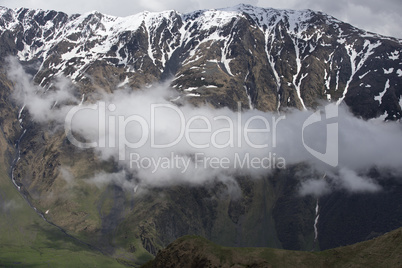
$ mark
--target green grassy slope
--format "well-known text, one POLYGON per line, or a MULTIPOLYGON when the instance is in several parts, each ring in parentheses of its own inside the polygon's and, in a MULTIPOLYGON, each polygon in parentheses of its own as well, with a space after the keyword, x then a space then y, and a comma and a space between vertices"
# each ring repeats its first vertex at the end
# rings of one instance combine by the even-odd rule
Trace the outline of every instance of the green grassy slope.
POLYGON ((348 246, 333 249, 320 252, 314 252, 292 251, 268 248, 237 248, 223 247, 213 243, 201 237, 195 236, 186 236, 177 240, 158 254, 154 261, 148 263, 142 268, 162 267, 166 268, 171 267, 327 267, 402 267, 402 227, 378 238, 348 246))
POLYGON ((3 135, 0 135, 0 145, 2 153, 0 155, 0 267, 125 267, 115 259, 108 257, 67 235, 58 228, 47 223, 32 209, 15 187, 9 178, 7 163, 4 152, 8 145, 3 135))
POLYGON ((84 267, 124 267, 115 260, 96 251, 66 235, 59 229, 46 223, 27 203, 14 187, 8 177, 3 165, 0 168, 0 266, 13 267, 84 267))

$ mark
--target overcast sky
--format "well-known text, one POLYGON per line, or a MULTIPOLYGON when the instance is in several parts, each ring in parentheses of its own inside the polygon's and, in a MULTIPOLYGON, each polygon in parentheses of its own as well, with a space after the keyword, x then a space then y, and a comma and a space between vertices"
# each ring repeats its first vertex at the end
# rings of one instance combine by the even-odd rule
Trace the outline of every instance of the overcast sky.
POLYGON ((289 0, 211 0, 173 0, 169 1, 153 0, 89 0, 85 1, 79 0, 0 0, 0 5, 12 8, 19 7, 23 7, 47 9, 52 9, 69 13, 84 13, 89 11, 96 10, 106 14, 118 16, 126 16, 138 13, 145 10, 152 11, 160 11, 173 9, 183 13, 201 9, 206 9, 228 7, 241 3, 250 4, 261 7, 269 7, 287 9, 310 9, 326 13, 360 28, 385 35, 402 38, 402 0, 385 0, 381 1, 375 0, 289 0))

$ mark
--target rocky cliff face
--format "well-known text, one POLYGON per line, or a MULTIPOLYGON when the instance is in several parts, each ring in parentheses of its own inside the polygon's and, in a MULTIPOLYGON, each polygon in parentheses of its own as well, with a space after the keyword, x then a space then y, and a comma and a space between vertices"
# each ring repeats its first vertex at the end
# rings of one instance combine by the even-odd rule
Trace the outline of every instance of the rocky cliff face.
MULTIPOLYGON (((155 13, 146 12, 124 18, 112 17, 95 12, 69 16, 60 12, 23 9, 15 10, 0 8, 0 60, 3 66, 7 55, 16 55, 37 85, 50 90, 57 77, 65 76, 72 80, 79 96, 85 93, 85 101, 93 101, 101 92, 113 92, 121 88, 139 89, 165 80, 180 93, 179 97, 197 105, 208 104, 214 107, 228 107, 234 110, 240 100, 244 109, 256 109, 264 111, 280 111, 292 106, 299 109, 314 108, 323 100, 347 104, 355 115, 366 119, 381 116, 389 120, 401 118, 402 71, 401 40, 366 32, 321 13, 308 10, 300 11, 265 9, 242 5, 227 9, 198 11, 187 14, 180 14, 174 11, 155 13)), ((29 113, 13 102, 10 96, 14 86, 5 75, 6 71, 3 67, 1 73, 0 109, 2 130, 8 138, 11 145, 18 143, 19 159, 15 164, 14 178, 24 194, 28 196, 41 212, 50 211, 45 217, 70 232, 112 253, 139 258, 149 252, 153 254, 180 236, 187 234, 199 234, 227 246, 267 246, 292 249, 312 249, 314 237, 315 198, 297 196, 297 178, 303 166, 296 165, 285 171, 278 171, 258 181, 240 175, 237 180, 242 189, 241 198, 233 198, 227 194, 227 186, 219 183, 198 187, 175 186, 163 189, 153 189, 142 195, 134 195, 115 185, 99 188, 84 182, 97 172, 114 173, 117 168, 115 163, 101 161, 92 150, 80 150, 69 144, 62 129, 54 128, 51 123, 39 124, 31 121, 29 113), (75 183, 69 183, 68 176, 76 178, 75 183)), ((337 223, 331 211, 344 209, 346 205, 335 202, 330 198, 323 201, 323 209, 328 207, 326 219, 331 225, 319 225, 323 247, 327 248, 365 239, 374 229, 369 228, 352 239, 346 237, 333 241, 337 229, 324 229, 337 223)), ((375 228, 379 234, 401 225, 401 219, 393 216, 399 208, 392 205, 393 197, 382 203, 390 208, 384 217, 395 220, 392 224, 375 228)), ((398 192, 390 186, 392 197, 398 192)), ((10 164, 13 156, 9 153, 10 164)))

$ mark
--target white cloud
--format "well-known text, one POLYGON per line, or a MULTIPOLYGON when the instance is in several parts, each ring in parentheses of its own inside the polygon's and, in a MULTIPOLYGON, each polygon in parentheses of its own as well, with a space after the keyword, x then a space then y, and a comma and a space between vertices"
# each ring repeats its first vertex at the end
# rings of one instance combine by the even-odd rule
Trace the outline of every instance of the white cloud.
MULTIPOLYGON (((309 153, 302 141, 303 124, 313 111, 290 110, 281 117, 274 113, 252 110, 240 112, 232 111, 227 108, 215 109, 206 106, 195 107, 184 102, 180 107, 174 105, 169 101, 176 98, 178 93, 162 85, 142 90, 117 90, 112 94, 105 94, 97 105, 85 103, 80 106, 63 105, 57 109, 49 105, 60 97, 70 99, 71 95, 70 88, 65 86, 58 89, 54 93, 40 94, 41 89, 33 86, 18 64, 12 61, 8 77, 22 81, 16 93, 29 96, 25 103, 34 120, 41 122, 53 120, 73 130, 73 136, 79 134, 89 142, 97 142, 95 150, 100 158, 104 160, 114 159, 120 168, 119 172, 112 174, 99 174, 90 181, 98 185, 110 182, 132 189, 138 185, 151 186, 168 186, 174 184, 189 184, 198 185, 218 180, 228 185, 235 185, 233 178, 240 175, 245 175, 256 178, 267 175, 273 168, 284 168, 289 165, 302 162, 310 164, 316 174, 329 174, 325 180, 306 180, 301 187, 301 193, 316 195, 325 193, 332 189, 345 189, 351 192, 376 192, 381 188, 372 180, 363 175, 372 167, 391 170, 401 175, 402 127, 399 122, 384 123, 377 120, 364 121, 353 116, 344 105, 339 108, 337 121, 339 126, 339 166, 331 167, 309 153), (66 115, 74 106, 77 111, 71 116, 72 124, 65 122, 66 115), (28 104, 34 99, 39 99, 34 103, 45 103, 41 105, 28 104)), ((307 127, 304 134, 306 144, 315 150, 325 152, 327 125, 325 121, 319 121, 307 127)), ((68 172, 61 173, 66 181, 71 181, 68 172)))
POLYGON ((309 195, 315 196, 316 197, 329 193, 331 190, 331 186, 326 180, 322 179, 311 179, 301 183, 299 191, 300 195, 304 196, 309 195))
MULTIPOLYGON (((324 177, 318 178, 308 179, 301 182, 299 190, 299 194, 303 196, 310 195, 317 197, 327 194, 334 190, 345 190, 351 193, 372 193, 377 192, 382 190, 382 187, 378 183, 378 182, 364 175, 360 175, 354 170, 349 169, 341 165, 340 168, 334 172, 330 171, 325 173, 324 177)), ((365 164, 369 164, 368 162, 365 164)))
POLYGON ((15 90, 13 94, 14 99, 21 105, 25 105, 29 110, 35 121, 42 122, 48 122, 52 120, 60 121, 65 117, 68 107, 64 106, 63 103, 68 102, 73 102, 80 103, 73 94, 73 87, 70 80, 62 77, 57 80, 55 84, 55 90, 47 90, 32 83, 32 77, 26 73, 15 57, 8 57, 6 60, 10 68, 6 71, 8 76, 15 84, 15 90))
POLYGON ((381 188, 376 182, 371 179, 364 176, 359 176, 355 171, 344 168, 341 168, 339 172, 339 176, 338 178, 339 182, 343 188, 347 189, 351 192, 355 193, 362 192, 375 192, 380 190, 381 188))

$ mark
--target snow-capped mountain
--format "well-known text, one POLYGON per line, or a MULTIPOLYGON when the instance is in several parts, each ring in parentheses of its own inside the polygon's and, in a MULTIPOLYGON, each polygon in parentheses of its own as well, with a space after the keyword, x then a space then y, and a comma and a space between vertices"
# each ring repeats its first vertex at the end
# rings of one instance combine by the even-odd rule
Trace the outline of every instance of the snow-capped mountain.
MULTIPOLYGON (((263 111, 280 111, 292 107, 304 110, 326 102, 346 103, 356 115, 365 119, 377 117, 394 120, 402 118, 402 40, 363 31, 320 12, 267 9, 242 4, 231 8, 197 11, 183 15, 175 11, 145 12, 124 18, 105 15, 98 12, 72 15, 54 11, 0 8, 0 145, 0 152, 4 157, 4 165, 11 166, 10 177, 19 190, 43 218, 83 241, 119 258, 142 261, 182 235, 198 234, 226 246, 266 246, 297 250, 326 249, 364 240, 401 226, 402 184, 391 174, 382 181, 385 191, 371 195, 350 195, 338 192, 322 197, 300 196, 298 176, 303 173, 305 166, 297 163, 285 170, 275 170, 256 181, 242 174, 235 178, 241 192, 234 197, 227 193, 229 186, 219 181, 200 186, 170 185, 137 194, 137 187, 128 192, 118 183, 98 187, 87 182, 97 174, 113 177, 120 167, 112 160, 104 161, 92 150, 82 150, 70 144, 63 129, 54 127, 52 122, 35 122, 24 105, 17 105, 12 97, 16 82, 7 76, 6 56, 16 56, 37 85, 46 89, 52 88, 58 77, 68 77, 75 85, 75 97, 89 103, 104 91, 110 93, 122 88, 133 90, 165 81, 179 93, 174 102, 184 99, 196 105, 204 103, 217 108, 228 107, 235 111, 240 101, 245 109, 257 109, 263 111)), ((371 178, 382 178, 374 168, 368 172, 371 178)), ((136 180, 134 174, 126 175, 128 181, 136 180)))
POLYGON ((206 100, 216 106, 228 106, 234 108, 237 101, 241 101, 245 107, 267 110, 275 110, 290 106, 302 109, 315 106, 318 98, 347 103, 357 115, 369 118, 385 114, 391 119, 399 118, 401 114, 399 99, 401 94, 402 68, 400 56, 402 44, 401 40, 366 32, 322 13, 309 10, 300 11, 267 9, 244 5, 239 5, 232 8, 198 11, 187 14, 170 11, 156 13, 146 12, 123 18, 110 16, 96 12, 69 16, 60 12, 23 9, 14 10, 2 8, 0 12, 0 32, 3 43, 8 49, 1 52, 16 54, 21 61, 38 61, 40 66, 35 76, 36 82, 43 86, 49 85, 53 77, 63 74, 72 78, 76 83, 97 84, 109 91, 127 85, 138 87, 166 79, 174 79, 171 85, 189 97, 198 98, 195 102, 206 100), (235 97, 227 99, 227 94, 235 97))

